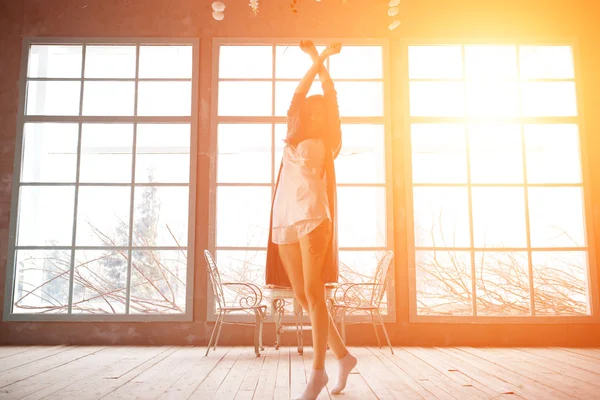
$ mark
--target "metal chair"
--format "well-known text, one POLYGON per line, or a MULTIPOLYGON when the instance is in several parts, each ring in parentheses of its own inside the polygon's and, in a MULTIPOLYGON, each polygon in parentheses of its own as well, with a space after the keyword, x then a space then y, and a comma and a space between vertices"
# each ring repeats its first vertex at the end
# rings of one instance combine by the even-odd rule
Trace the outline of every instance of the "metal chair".
MULTIPOLYGON (((390 268, 394 255, 393 251, 387 251, 378 264, 371 282, 357 283, 343 283, 339 285, 335 292, 334 298, 330 305, 333 317, 341 313, 340 321, 342 338, 345 343, 346 341, 346 315, 357 312, 365 312, 370 315, 373 326, 379 347, 381 348, 381 344, 376 325, 380 325, 384 333, 388 345, 392 354, 394 354, 392 346, 380 312, 381 303, 387 288, 387 282, 391 275, 392 268, 390 268)), ((349 324, 357 324, 364 323, 364 321, 354 321, 349 324)))
POLYGON ((217 317, 207 348, 205 356, 207 356, 211 347, 215 350, 221 333, 222 324, 246 325, 255 327, 254 342, 255 353, 257 357, 260 356, 260 351, 264 349, 262 341, 263 324, 266 314, 267 306, 261 304, 263 297, 261 289, 257 285, 246 282, 222 282, 220 274, 216 263, 211 253, 205 249, 204 254, 207 264, 207 270, 210 280, 216 305, 217 317), (255 323, 245 323, 225 321, 225 317, 231 312, 253 312, 255 316, 255 323), (237 304, 227 304, 224 292, 224 287, 232 287, 240 297, 236 301, 237 304))

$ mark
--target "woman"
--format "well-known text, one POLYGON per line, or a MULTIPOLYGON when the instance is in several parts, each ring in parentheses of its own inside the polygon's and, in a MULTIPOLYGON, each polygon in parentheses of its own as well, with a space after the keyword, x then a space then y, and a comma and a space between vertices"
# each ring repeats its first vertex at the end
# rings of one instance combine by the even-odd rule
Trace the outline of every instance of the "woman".
POLYGON ((327 58, 342 51, 339 43, 330 44, 320 55, 311 41, 301 41, 300 48, 311 57, 313 63, 296 88, 287 116, 288 129, 282 162, 273 199, 267 256, 266 283, 279 286, 291 286, 296 299, 308 313, 311 320, 314 357, 312 374, 303 393, 296 399, 316 399, 329 380, 325 368, 325 355, 328 343, 339 364, 339 378, 331 392, 340 393, 345 387, 348 376, 358 360, 348 352, 328 314, 325 296, 325 283, 338 281, 338 262, 336 208, 336 186, 334 162, 341 148, 341 129, 336 91, 324 63, 327 58), (318 73, 324 95, 305 97, 318 73))

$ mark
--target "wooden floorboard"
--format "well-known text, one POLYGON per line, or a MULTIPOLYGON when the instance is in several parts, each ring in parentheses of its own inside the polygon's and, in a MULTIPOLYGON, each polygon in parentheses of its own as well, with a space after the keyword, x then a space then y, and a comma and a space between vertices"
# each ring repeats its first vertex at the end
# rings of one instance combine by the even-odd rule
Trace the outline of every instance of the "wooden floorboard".
POLYGON ((275 388, 273 398, 277 400, 286 399, 290 399, 290 353, 291 349, 287 347, 283 347, 278 350, 279 355, 277 367, 276 374, 275 388))
POLYGON ((275 386, 277 375, 278 362, 280 350, 276 350, 272 348, 267 348, 266 352, 260 356, 266 358, 262 365, 259 375, 258 381, 253 399, 272 399, 274 396, 275 386))
POLYGON ((465 348, 459 349, 483 361, 487 366, 499 376, 505 377, 514 385, 521 388, 527 386, 527 392, 523 392, 523 397, 528 398, 559 399, 569 399, 578 398, 568 393, 568 390, 560 385, 549 384, 535 374, 535 369, 532 370, 529 365, 514 365, 505 359, 496 357, 489 349, 481 348, 465 348))
POLYGON ((197 387, 193 392, 189 398, 194 399, 211 399, 215 398, 216 394, 242 353, 243 353, 244 347, 233 347, 221 358, 214 368, 210 370, 207 376, 202 379, 197 387))
POLYGON ((600 360, 600 349, 578 348, 559 348, 558 350, 565 352, 576 354, 580 356, 584 356, 588 358, 592 358, 600 360))
MULTIPOLYGON (((204 347, 58 346, 0 347, 0 399, 162 399, 196 399, 241 400, 286 399, 301 393, 312 370, 312 348, 306 347, 303 355, 298 355, 296 347, 268 348, 257 358, 252 347, 220 347, 206 355, 204 347)), ((396 347, 393 356, 387 348, 350 348, 360 361, 349 377, 346 389, 340 397, 329 393, 337 379, 337 361, 328 353, 326 367, 330 380, 327 388, 319 395, 319 400, 420 399, 582 399, 600 399, 600 349, 579 348, 496 348, 444 347, 440 348, 396 347)))
MULTIPOLYGON (((12 354, 3 359, 0 363, 0 373, 11 370, 21 366, 26 366, 30 364, 36 363, 45 359, 50 358, 55 355, 63 352, 72 350, 72 347, 60 346, 37 346, 31 348, 31 350, 23 354, 18 353, 16 354, 12 354)), ((8 347, 0 347, 4 351, 10 352, 8 347)))

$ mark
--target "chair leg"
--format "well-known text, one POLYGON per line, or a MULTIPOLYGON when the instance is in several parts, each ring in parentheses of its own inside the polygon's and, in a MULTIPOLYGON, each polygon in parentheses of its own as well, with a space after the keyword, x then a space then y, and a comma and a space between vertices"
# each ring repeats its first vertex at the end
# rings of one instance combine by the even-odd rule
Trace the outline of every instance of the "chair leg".
POLYGON ((386 340, 391 352, 391 354, 394 354, 393 348, 390 341, 387 331, 386 327, 385 327, 383 319, 378 309, 377 311, 376 311, 380 321, 386 340))
POLYGON ((221 317, 219 323, 219 327, 214 345, 213 351, 214 349, 215 351, 220 337, 221 331, 223 324, 223 322, 226 312, 222 312, 221 317))
POLYGON ((261 316, 260 312, 256 307, 254 310, 255 315, 254 344, 255 354, 258 358, 260 355, 260 349, 259 351, 260 343, 260 336, 261 316))
POLYGON ((263 351, 265 350, 263 343, 263 325, 265 317, 264 312, 262 310, 260 323, 259 330, 259 342, 260 350, 263 351))
POLYGON ((377 329, 377 324, 375 320, 375 318, 373 314, 373 311, 370 311, 370 312, 372 323, 375 333, 378 344, 378 347, 381 348, 381 343, 379 335, 377 329))
POLYGON ((208 355, 210 348, 213 342, 214 336, 215 338, 215 333, 217 330, 219 325, 219 321, 221 316, 221 312, 219 312, 219 313, 216 320, 208 343, 207 348, 205 355, 206 356, 208 355))
POLYGON ((346 328, 345 324, 346 310, 347 309, 343 308, 341 310, 341 334, 343 343, 346 345, 346 328))

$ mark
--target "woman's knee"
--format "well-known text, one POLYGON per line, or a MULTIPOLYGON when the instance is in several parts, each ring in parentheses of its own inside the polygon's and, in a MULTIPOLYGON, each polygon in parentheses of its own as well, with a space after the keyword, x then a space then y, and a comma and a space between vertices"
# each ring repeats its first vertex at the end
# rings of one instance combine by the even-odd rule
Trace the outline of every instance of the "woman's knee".
POLYGON ((310 304, 325 302, 325 290, 323 282, 305 282, 305 287, 304 289, 307 301, 310 304))
POLYGON ((302 302, 306 302, 306 296, 304 288, 304 286, 294 287, 293 285, 292 289, 295 299, 302 303, 302 302))
POLYGON ((302 293, 294 292, 295 299, 304 307, 305 307, 308 305, 308 301, 304 291, 300 292, 302 293))

